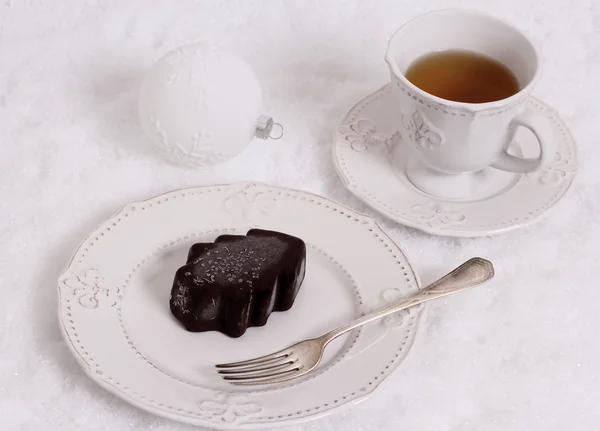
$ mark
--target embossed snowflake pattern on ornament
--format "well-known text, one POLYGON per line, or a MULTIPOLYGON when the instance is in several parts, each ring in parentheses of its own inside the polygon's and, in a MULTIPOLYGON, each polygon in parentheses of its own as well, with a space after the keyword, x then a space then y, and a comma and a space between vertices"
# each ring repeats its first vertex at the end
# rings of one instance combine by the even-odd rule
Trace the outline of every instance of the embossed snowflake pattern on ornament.
POLYGON ((174 162, 184 164, 192 167, 197 166, 211 166, 222 162, 230 158, 230 154, 225 154, 214 148, 211 131, 199 130, 192 138, 192 144, 190 148, 185 147, 179 143, 173 143, 168 141, 166 134, 158 120, 152 119, 152 124, 159 138, 157 143, 174 162))

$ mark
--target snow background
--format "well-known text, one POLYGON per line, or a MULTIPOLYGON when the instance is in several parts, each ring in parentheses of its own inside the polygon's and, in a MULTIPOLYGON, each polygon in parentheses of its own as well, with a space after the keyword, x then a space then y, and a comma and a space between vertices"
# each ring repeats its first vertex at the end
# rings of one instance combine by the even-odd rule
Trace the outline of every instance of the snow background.
POLYGON ((599 158, 600 30, 600 3, 591 0, 417 1, 396 0, 300 1, 102 1, 0 0, 0 308, 0 430, 184 430, 192 428, 139 411, 102 389, 86 377, 62 341, 56 318, 56 279, 78 244, 97 225, 127 203, 181 187, 254 180, 316 192, 376 217, 399 244, 426 282, 474 254, 493 259, 498 274, 495 282, 472 292, 431 304, 424 334, 405 363, 366 401, 348 411, 290 429, 298 431, 342 430, 373 431, 385 430, 458 431, 598 429, 600 389, 599 290, 600 258, 600 175, 594 165, 599 158), (454 6, 475 7, 511 21, 542 46, 546 70, 535 94, 557 108, 570 126, 579 147, 579 175, 569 194, 546 221, 526 230, 489 238, 457 239, 434 237, 386 221, 351 195, 336 176, 330 158, 331 130, 357 100, 386 82, 389 76, 383 58, 388 38, 406 20, 425 11, 454 6), (199 40, 237 53, 253 67, 263 87, 267 111, 287 127, 282 141, 255 141, 242 155, 227 164, 205 170, 188 170, 166 164, 149 151, 137 121, 137 91, 144 73, 162 55, 176 46, 199 40))

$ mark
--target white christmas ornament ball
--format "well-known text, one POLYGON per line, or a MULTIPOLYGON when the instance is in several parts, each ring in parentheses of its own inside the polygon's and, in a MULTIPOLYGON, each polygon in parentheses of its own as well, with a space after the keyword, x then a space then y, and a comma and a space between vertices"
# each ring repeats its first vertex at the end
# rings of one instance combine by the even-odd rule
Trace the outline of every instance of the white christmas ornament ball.
POLYGON ((239 154, 253 138, 258 119, 263 109, 261 88, 252 70, 245 62, 230 54, 198 44, 191 44, 169 52, 155 64, 142 83, 139 101, 139 112, 142 128, 155 146, 173 162, 200 167, 221 163, 239 154))

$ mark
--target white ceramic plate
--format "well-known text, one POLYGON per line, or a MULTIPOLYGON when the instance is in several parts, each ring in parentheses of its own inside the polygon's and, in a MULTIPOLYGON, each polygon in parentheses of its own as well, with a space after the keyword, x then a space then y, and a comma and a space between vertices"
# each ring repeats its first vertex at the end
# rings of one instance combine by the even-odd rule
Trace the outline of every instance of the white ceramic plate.
MULTIPOLYGON (((552 125, 558 144, 556 157, 549 167, 539 172, 530 174, 519 174, 495 170, 489 188, 482 193, 467 199, 450 200, 437 198, 424 193, 414 186, 405 174, 405 168, 408 158, 408 149, 399 138, 397 109, 388 84, 357 103, 350 111, 336 130, 333 147, 333 159, 338 173, 352 192, 376 210, 399 223, 436 235, 471 237, 495 234, 530 225, 544 217, 564 196, 571 184, 577 170, 576 147, 566 125, 553 109, 534 98, 529 99, 527 108, 545 115, 552 125)), ((514 153, 532 157, 539 151, 539 146, 534 136, 524 128, 519 128, 511 148, 514 153)))
POLYGON ((279 426, 313 419, 363 399, 404 359, 414 340, 422 309, 390 317, 357 330, 328 347, 323 364, 305 378, 276 386, 260 387, 236 387, 221 380, 214 369, 214 364, 245 359, 275 351, 297 341, 318 335, 363 313, 418 290, 416 278, 403 253, 372 220, 334 202, 311 194, 252 183, 181 190, 129 205, 102 225, 83 242, 69 266, 59 280, 60 320, 64 337, 73 353, 90 377, 106 389, 132 404, 160 416, 216 429, 251 429, 279 426), (272 229, 298 236, 307 242, 307 275, 293 307, 289 312, 273 314, 264 328, 251 328, 240 339, 231 339, 220 333, 189 333, 171 316, 168 300, 174 273, 185 261, 188 249, 194 242, 211 241, 221 233, 244 233, 251 227, 272 229))

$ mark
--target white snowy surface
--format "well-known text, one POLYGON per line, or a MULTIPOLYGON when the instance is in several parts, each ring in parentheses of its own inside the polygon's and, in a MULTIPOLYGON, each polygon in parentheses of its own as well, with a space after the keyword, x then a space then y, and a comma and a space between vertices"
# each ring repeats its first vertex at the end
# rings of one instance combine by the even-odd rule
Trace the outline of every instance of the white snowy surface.
POLYGON ((116 1, 1 0, 0 5, 0 313, 0 430, 185 430, 189 427, 142 412, 103 390, 86 377, 62 341, 57 322, 56 278, 81 240, 99 223, 129 202, 182 187, 255 179, 323 194, 377 218, 400 245, 426 282, 474 254, 489 257, 497 266, 497 279, 485 287, 430 305, 425 332, 405 362, 366 402, 343 412, 290 430, 418 430, 422 431, 565 430, 600 430, 600 339, 597 329, 600 325, 600 175, 598 170, 600 122, 600 3, 590 0, 416 1, 116 1), (579 147, 579 173, 572 190, 546 221, 526 230, 489 238, 457 239, 434 237, 388 222, 353 197, 336 177, 330 158, 331 130, 356 101, 389 79, 383 57, 388 37, 406 20, 425 11, 452 6, 476 7, 511 21, 539 43, 545 55, 545 72, 535 94, 558 109, 571 128, 579 147), (168 165, 149 152, 137 121, 137 91, 144 73, 166 51, 191 41, 203 41, 233 51, 250 62, 263 86, 266 107, 287 129, 282 141, 256 141, 240 156, 227 164, 201 171, 168 165))

